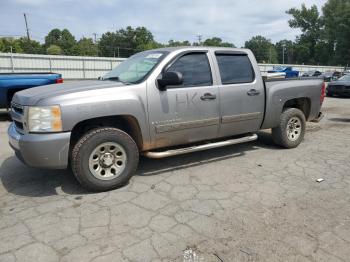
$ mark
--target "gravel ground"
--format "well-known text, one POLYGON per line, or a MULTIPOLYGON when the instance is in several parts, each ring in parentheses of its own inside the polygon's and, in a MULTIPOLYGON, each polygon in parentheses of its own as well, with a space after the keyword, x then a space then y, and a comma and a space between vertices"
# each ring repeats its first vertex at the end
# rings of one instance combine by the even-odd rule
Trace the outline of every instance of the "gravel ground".
POLYGON ((284 150, 274 146, 268 133, 259 133, 260 141, 160 160, 141 159, 139 170, 128 185, 123 188, 105 193, 91 194, 82 190, 69 171, 52 171, 33 169, 22 165, 14 156, 7 143, 6 130, 9 123, 2 113, 0 126, 0 261, 156 261, 284 261, 350 261, 350 99, 327 98, 323 108, 326 116, 319 125, 310 122, 304 142, 296 149, 284 150), (319 178, 325 179, 320 184, 315 181, 319 178))

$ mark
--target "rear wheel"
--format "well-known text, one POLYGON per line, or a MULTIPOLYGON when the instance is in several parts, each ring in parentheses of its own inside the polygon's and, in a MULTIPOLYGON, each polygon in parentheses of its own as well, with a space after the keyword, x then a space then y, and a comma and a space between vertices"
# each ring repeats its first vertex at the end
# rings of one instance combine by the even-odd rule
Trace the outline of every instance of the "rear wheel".
POLYGON ((137 146, 133 139, 126 133, 115 128, 98 128, 90 131, 81 138, 74 147, 72 154, 72 169, 75 176, 80 183, 87 189, 95 191, 105 191, 120 187, 126 184, 135 172, 137 168, 139 159, 139 154, 137 146))
POLYGON ((304 137, 305 132, 306 124, 305 116, 301 110, 294 108, 289 108, 282 113, 280 118, 280 122, 278 126, 272 129, 272 136, 275 143, 285 148, 295 148, 300 144, 304 137))

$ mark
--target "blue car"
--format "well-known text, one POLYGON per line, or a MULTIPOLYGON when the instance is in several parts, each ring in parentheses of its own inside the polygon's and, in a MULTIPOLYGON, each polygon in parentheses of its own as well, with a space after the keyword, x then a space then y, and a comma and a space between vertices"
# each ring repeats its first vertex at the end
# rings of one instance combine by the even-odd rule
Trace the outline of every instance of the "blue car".
POLYGON ((10 108, 11 101, 14 94, 19 91, 37 86, 61 83, 63 82, 62 75, 54 73, 0 73, 0 108, 10 108))
POLYGON ((267 72, 270 73, 282 73, 282 72, 286 74, 286 78, 291 78, 300 76, 299 75, 299 71, 293 70, 293 68, 289 66, 276 66, 272 68, 274 69, 267 72))

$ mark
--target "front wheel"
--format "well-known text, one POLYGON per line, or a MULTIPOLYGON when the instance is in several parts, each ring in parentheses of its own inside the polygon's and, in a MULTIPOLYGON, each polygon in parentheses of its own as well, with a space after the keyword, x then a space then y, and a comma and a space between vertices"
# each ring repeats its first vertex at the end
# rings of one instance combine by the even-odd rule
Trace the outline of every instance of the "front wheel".
POLYGON ((105 191, 117 188, 126 184, 135 172, 137 168, 139 159, 139 152, 136 144, 132 138, 126 133, 121 130, 114 128, 98 128, 90 131, 81 138, 76 144, 73 149, 71 159, 73 172, 78 181, 87 189, 95 191, 105 191))
POLYGON ((304 113, 300 110, 295 108, 290 108, 282 112, 280 118, 280 122, 278 126, 272 129, 272 136, 275 143, 285 148, 295 148, 300 144, 304 137, 306 126, 306 122, 304 113))

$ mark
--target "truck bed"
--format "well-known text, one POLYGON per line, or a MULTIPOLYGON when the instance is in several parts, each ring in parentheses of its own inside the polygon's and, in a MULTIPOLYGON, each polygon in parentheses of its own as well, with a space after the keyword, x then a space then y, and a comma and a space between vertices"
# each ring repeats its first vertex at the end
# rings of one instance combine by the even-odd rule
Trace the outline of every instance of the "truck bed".
POLYGON ((0 108, 6 108, 8 107, 13 96, 15 92, 26 89, 38 86, 58 83, 62 83, 62 75, 60 74, 48 72, 26 72, 22 73, 0 73, 0 108))
POLYGON ((286 102, 291 100, 296 101, 306 100, 305 104, 309 104, 309 109, 306 118, 309 121, 316 119, 318 116, 320 111, 321 105, 320 97, 323 83, 324 83, 323 78, 317 77, 304 78, 300 77, 283 79, 279 78, 273 78, 263 77, 265 89, 265 111, 264 120, 262 126, 263 129, 268 128, 272 128, 276 126, 279 120, 280 115, 286 102), (311 103, 311 101, 320 101, 320 104, 316 102, 311 103))

